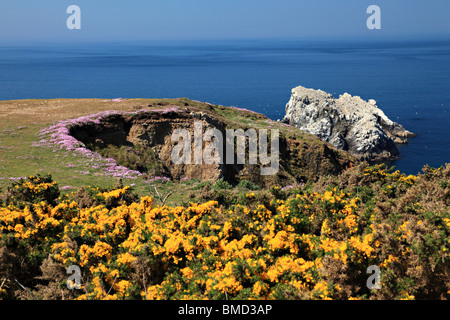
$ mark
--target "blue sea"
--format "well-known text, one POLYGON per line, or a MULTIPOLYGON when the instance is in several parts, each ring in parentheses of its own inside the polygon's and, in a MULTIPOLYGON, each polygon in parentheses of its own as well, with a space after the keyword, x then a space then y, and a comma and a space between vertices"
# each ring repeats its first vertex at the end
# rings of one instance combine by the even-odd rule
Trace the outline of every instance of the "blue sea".
POLYGON ((393 164, 399 170, 408 174, 417 174, 425 164, 438 167, 450 161, 450 80, 450 39, 432 40, 386 41, 357 41, 343 40, 317 41, 307 40, 261 41, 223 41, 116 43, 53 44, 0 46, 0 100, 39 98, 169 98, 182 97, 224 105, 246 108, 262 113, 275 120, 283 118, 286 105, 292 88, 300 85, 329 92, 337 97, 344 92, 360 96, 364 99, 375 99, 378 105, 389 117, 417 135, 407 145, 399 146, 401 158, 393 164))

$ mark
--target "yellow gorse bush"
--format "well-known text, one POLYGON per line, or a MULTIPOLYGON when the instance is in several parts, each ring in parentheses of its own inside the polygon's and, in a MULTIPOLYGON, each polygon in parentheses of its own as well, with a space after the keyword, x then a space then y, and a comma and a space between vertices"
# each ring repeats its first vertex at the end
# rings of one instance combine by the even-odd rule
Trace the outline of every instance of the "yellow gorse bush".
POLYGON ((131 187, 127 186, 126 187, 119 189, 114 190, 107 192, 101 192, 97 195, 103 197, 106 199, 112 198, 116 198, 116 199, 124 195, 130 188, 131 187))
MULTIPOLYGON (((54 206, 44 202, 28 205, 22 209, 12 206, 0 207, 0 240, 7 244, 12 241, 26 248, 41 248, 41 252, 29 251, 30 257, 43 256, 64 267, 77 264, 82 270, 83 288, 74 292, 76 299, 274 299, 285 298, 318 299, 367 298, 372 292, 365 287, 367 266, 374 265, 381 267, 383 284, 396 278, 394 270, 410 259, 415 252, 422 254, 414 239, 417 229, 432 225, 424 210, 420 219, 413 216, 394 222, 386 220, 376 208, 368 210, 359 196, 336 188, 322 192, 299 190, 284 198, 273 198, 270 204, 254 203, 247 205, 237 204, 228 208, 221 207, 218 202, 192 203, 184 207, 154 206, 152 197, 142 197, 138 203, 119 203, 111 208, 103 204, 80 209, 75 201, 66 200, 54 206), (385 243, 388 236, 396 247, 392 248, 385 243), (360 275, 351 280, 349 275, 360 275)), ((365 177, 375 177, 401 188, 411 188, 418 178, 385 171, 378 167, 372 167, 363 172, 365 177)), ((442 218, 437 226, 443 240, 434 251, 442 257, 448 257, 450 224, 448 216, 442 218)), ((123 188, 97 194, 105 199, 123 197, 131 188, 123 188)), ((415 293, 400 287, 393 299, 412 298, 415 293)), ((424 259, 419 265, 414 265, 414 272, 424 272, 427 266, 424 259)), ((247 198, 255 199, 256 195, 252 192, 247 198)), ((412 277, 412 270, 406 272, 412 277)))

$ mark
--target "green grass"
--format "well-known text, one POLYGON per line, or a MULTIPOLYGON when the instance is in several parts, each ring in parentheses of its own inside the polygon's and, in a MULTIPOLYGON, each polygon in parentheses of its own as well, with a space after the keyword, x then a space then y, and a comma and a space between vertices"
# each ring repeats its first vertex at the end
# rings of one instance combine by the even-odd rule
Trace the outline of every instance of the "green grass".
POLYGON ((31 144, 39 139, 38 135, 40 129, 46 125, 33 125, 20 129, 11 127, 6 130, 14 130, 11 132, 0 132, 0 146, 2 147, 0 155, 0 186, 4 191, 10 183, 9 177, 20 177, 27 176, 39 173, 44 174, 51 173, 54 179, 61 186, 67 186, 80 187, 86 185, 94 185, 105 186, 112 185, 117 183, 117 178, 102 176, 94 169, 90 168, 86 160, 77 156, 70 152, 63 150, 58 150, 54 153, 52 149, 41 147, 36 147, 31 144))
MULTIPOLYGON (((119 182, 118 178, 102 175, 102 172, 91 167, 92 164, 86 159, 65 150, 58 150, 55 152, 49 148, 32 146, 32 143, 39 140, 38 134, 40 129, 50 124, 44 125, 34 125, 19 129, 13 126, 8 127, 1 130, 14 130, 4 132, 0 131, 0 188, 4 193, 11 182, 10 177, 21 177, 33 175, 38 173, 43 174, 51 173, 54 180, 58 183, 59 187, 71 186, 74 187, 66 190, 61 190, 62 194, 70 193, 83 186, 92 186, 107 187, 116 186, 119 182)), ((155 185, 160 193, 173 192, 166 203, 172 205, 188 200, 187 193, 195 185, 196 181, 185 181, 175 182, 146 184, 143 179, 123 179, 122 183, 125 185, 133 185, 133 189, 139 196, 150 195, 154 190, 153 185, 155 185)))

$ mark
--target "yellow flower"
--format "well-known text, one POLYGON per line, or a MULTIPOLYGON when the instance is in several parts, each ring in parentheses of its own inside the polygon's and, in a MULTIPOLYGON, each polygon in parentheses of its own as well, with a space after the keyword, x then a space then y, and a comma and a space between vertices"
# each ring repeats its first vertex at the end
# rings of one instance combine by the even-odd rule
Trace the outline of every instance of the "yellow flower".
POLYGON ((319 298, 324 299, 330 298, 328 296, 330 293, 328 289, 328 285, 325 281, 321 281, 315 284, 312 294, 316 294, 319 298))
POLYGON ((188 279, 192 279, 194 275, 194 274, 193 270, 188 267, 186 267, 180 270, 182 272, 183 276, 187 278, 188 279))
POLYGON ((125 194, 130 188, 131 187, 127 186, 125 188, 113 190, 109 192, 105 192, 97 194, 100 196, 103 196, 106 200, 110 198, 118 198, 125 194))
POLYGON ((238 282, 234 276, 229 276, 231 277, 227 277, 219 279, 218 283, 214 286, 214 289, 219 290, 217 291, 225 292, 229 294, 235 294, 244 288, 243 287, 240 283, 238 282))
POLYGON ((273 250, 282 249, 290 245, 286 241, 288 238, 286 231, 282 230, 277 233, 276 236, 268 241, 268 245, 271 250, 273 250))
POLYGON ((128 296, 128 292, 127 291, 132 285, 129 281, 125 280, 122 280, 114 284, 114 290, 116 290, 117 291, 119 296, 122 297, 126 297, 128 296))
POLYGON ((388 259, 385 259, 380 265, 380 267, 386 268, 390 263, 395 262, 399 260, 399 258, 395 257, 390 254, 389 253, 388 259))
POLYGON ((129 253, 127 252, 123 254, 118 255, 117 262, 120 264, 124 265, 128 265, 129 266, 134 260, 138 259, 129 253))
POLYGON ((262 286, 260 281, 256 282, 253 286, 252 291, 255 295, 260 296, 263 289, 263 286, 262 286))
POLYGON ((95 247, 92 248, 85 244, 81 245, 80 249, 79 250, 81 258, 80 265, 80 266, 84 266, 89 263, 90 260, 98 258, 105 258, 109 260, 111 257, 112 252, 112 248, 109 244, 99 241, 93 246, 95 247))
POLYGON ((401 296, 400 300, 414 300, 415 298, 415 296, 414 295, 410 295, 408 292, 404 291, 401 292, 402 298, 401 296))
POLYGON ((328 200, 332 199, 333 195, 333 192, 332 191, 329 191, 325 192, 322 198, 322 201, 330 201, 328 200))
POLYGON ((324 219, 323 223, 322 221, 321 234, 325 236, 329 235, 330 231, 331 231, 328 225, 328 219, 324 219))

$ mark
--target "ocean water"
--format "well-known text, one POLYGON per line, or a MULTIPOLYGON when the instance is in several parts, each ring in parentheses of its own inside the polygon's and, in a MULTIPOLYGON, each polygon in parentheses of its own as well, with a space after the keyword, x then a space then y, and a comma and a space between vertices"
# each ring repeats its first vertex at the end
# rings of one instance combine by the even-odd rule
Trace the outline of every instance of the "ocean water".
POLYGON ((263 113, 275 120, 283 118, 286 105, 292 88, 298 85, 328 91, 336 97, 345 92, 367 99, 375 99, 379 107, 392 119, 419 136, 410 140, 408 145, 399 146, 401 159, 392 164, 407 174, 417 174, 425 164, 438 167, 450 161, 450 40, 396 41, 373 42, 365 41, 292 41, 219 41, 79 44, 47 44, 28 46, 0 46, 0 100, 39 98, 169 98, 182 97, 224 105, 246 108, 263 113))

